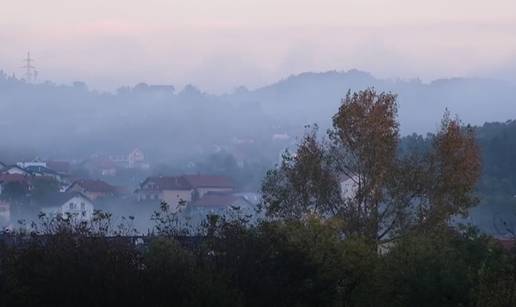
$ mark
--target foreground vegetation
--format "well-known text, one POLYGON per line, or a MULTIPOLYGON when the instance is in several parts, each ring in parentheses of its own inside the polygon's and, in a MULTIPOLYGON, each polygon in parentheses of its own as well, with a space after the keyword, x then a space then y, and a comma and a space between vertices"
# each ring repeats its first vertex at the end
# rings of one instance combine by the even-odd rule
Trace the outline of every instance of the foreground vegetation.
POLYGON ((110 228, 103 222, 73 226, 65 221, 53 223, 49 233, 18 235, 16 244, 11 240, 4 240, 0 249, 0 286, 1 306, 104 306, 117 305, 178 306, 514 306, 516 302, 516 254, 505 251, 495 241, 468 228, 461 229, 439 228, 415 232, 380 250, 367 239, 359 237, 342 238, 341 225, 338 220, 323 220, 312 216, 298 221, 263 222, 254 226, 245 225, 242 221, 226 221, 212 216, 203 229, 202 238, 189 243, 171 233, 156 233, 146 244, 136 245, 129 237, 108 235, 110 228))

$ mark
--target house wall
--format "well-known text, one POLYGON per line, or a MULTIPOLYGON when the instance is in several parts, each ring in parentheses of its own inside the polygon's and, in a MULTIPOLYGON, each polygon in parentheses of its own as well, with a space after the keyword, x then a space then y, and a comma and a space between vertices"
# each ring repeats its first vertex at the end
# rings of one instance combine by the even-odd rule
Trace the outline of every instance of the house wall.
POLYGON ((345 199, 354 198, 358 189, 358 186, 355 181, 358 178, 353 179, 349 178, 348 179, 340 182, 341 193, 341 197, 345 199))
POLYGON ((78 197, 76 196, 69 200, 60 207, 60 213, 68 213, 76 216, 80 219, 90 220, 93 217, 94 207, 92 203, 88 200, 82 197, 78 197))
POLYGON ((10 222, 10 204, 0 201, 0 225, 10 222))
POLYGON ((199 194, 199 198, 203 197, 206 193, 211 192, 231 192, 234 190, 231 188, 199 188, 195 189, 197 190, 199 194))
POLYGON ((15 174, 26 175, 27 173, 26 171, 16 168, 10 168, 12 169, 8 169, 5 173, 10 174, 15 174))
POLYGON ((160 196, 160 200, 166 202, 170 207, 173 211, 177 210, 178 205, 180 200, 185 200, 183 201, 190 202, 192 199, 192 190, 164 190, 166 191, 162 191, 160 196))

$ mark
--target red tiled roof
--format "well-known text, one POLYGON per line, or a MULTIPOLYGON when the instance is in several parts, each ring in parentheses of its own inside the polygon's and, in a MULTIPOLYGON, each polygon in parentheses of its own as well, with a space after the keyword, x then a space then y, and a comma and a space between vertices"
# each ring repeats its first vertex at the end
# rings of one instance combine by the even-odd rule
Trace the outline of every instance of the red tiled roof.
POLYGON ((19 174, 10 174, 4 173, 6 174, 0 174, 0 182, 19 182, 28 183, 29 181, 29 177, 19 174))
POLYGON ((193 188, 186 182, 184 178, 180 177, 172 176, 160 176, 158 177, 149 177, 142 183, 142 187, 149 183, 153 183, 156 187, 149 190, 156 190, 160 191, 165 190, 189 190, 193 188))
POLYGON ((116 188, 105 182, 100 180, 90 180, 82 179, 84 180, 79 180, 74 182, 69 188, 69 189, 76 185, 78 185, 88 192, 108 193, 112 193, 116 192, 116 188))
POLYGON ((192 187, 197 188, 233 188, 233 184, 229 178, 222 176, 197 175, 185 175, 181 177, 183 177, 192 187))

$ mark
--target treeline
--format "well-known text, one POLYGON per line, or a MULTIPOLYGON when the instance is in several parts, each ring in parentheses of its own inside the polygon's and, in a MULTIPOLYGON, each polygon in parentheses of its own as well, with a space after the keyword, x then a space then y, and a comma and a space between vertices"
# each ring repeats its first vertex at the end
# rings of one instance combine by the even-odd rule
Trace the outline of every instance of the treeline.
POLYGON ((212 216, 203 227, 203 237, 197 244, 184 246, 176 240, 173 232, 155 233, 148 245, 138 246, 124 236, 108 235, 109 226, 101 220, 88 225, 74 226, 62 220, 38 235, 18 235, 17 244, 2 244, 0 251, 0 305, 5 306, 209 306, 514 306, 516 302, 516 254, 505 251, 495 241, 468 228, 460 229, 441 228, 413 233, 389 245, 387 250, 378 250, 372 242, 359 237, 342 238, 341 226, 336 220, 326 221, 314 217, 299 221, 263 222, 252 227, 240 221, 226 221, 212 216))
MULTIPOLYGON (((493 194, 504 194, 511 197, 516 194, 516 163, 513 162, 516 155, 516 121, 511 120, 506 122, 502 122, 486 123, 481 126, 474 127, 475 137, 481 151, 482 165, 482 174, 479 186, 479 191, 487 195, 491 192, 493 194)), ((416 148, 421 151, 428 150, 434 136, 432 133, 425 136, 414 134, 402 138, 402 150, 408 150, 416 148)))
MULTIPOLYGON (((516 154, 516 121, 512 120, 502 123, 486 123, 481 126, 473 127, 476 142, 479 148, 482 164, 481 175, 475 188, 479 201, 479 205, 471 210, 471 222, 480 227, 483 231, 498 235, 514 234, 516 229, 516 164, 514 158, 516 154)), ((434 139, 435 134, 420 135, 414 134, 401 138, 400 149, 403 153, 415 150, 421 152, 425 152, 429 150, 434 139)))

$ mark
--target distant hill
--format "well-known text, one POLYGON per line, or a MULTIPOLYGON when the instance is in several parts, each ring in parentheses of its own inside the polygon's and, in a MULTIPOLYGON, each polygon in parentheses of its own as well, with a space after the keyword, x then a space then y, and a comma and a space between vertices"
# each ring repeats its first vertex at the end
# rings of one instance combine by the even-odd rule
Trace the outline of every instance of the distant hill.
POLYGON ((169 157, 181 153, 187 156, 193 152, 200 153, 225 146, 236 139, 253 139, 263 142, 270 141, 273 134, 301 135, 305 124, 317 123, 324 128, 329 125, 331 116, 336 112, 342 98, 348 92, 370 87, 399 94, 401 130, 403 134, 422 133, 435 130, 445 109, 458 114, 464 122, 480 125, 485 122, 504 121, 516 117, 516 84, 492 79, 468 79, 462 78, 442 79, 427 83, 416 80, 402 80, 380 79, 366 72, 353 70, 345 72, 332 71, 319 73, 302 73, 254 90, 240 88, 233 93, 221 95, 209 95, 191 85, 177 92, 173 86, 155 86, 142 83, 132 87, 122 87, 115 93, 101 93, 90 90, 83 82, 76 82, 71 85, 59 85, 48 82, 37 84, 30 84, 0 72, 0 146, 27 148, 45 152, 49 155, 61 156, 83 154, 102 151, 126 151, 137 146, 157 156, 169 157))
POLYGON ((414 132, 424 133, 435 129, 445 108, 459 115, 466 122, 479 125, 487 121, 504 121, 516 117, 516 84, 505 81, 490 79, 452 78, 448 79, 441 79, 428 83, 424 83, 419 80, 401 80, 379 79, 366 72, 353 70, 346 72, 303 73, 250 92, 234 95, 233 100, 244 100, 259 101, 268 113, 282 117, 296 116, 300 120, 307 122, 317 122, 321 123, 329 118, 338 108, 340 100, 350 88, 353 91, 373 86, 379 90, 388 91, 398 94, 400 106, 399 113, 402 126, 402 132, 407 134, 414 132))

